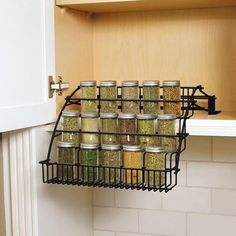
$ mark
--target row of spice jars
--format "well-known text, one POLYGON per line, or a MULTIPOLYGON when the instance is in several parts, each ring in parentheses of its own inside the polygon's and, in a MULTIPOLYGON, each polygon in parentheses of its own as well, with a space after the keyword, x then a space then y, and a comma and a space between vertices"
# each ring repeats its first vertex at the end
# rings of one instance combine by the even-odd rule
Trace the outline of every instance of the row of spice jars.
MULTIPOLYGON (((180 81, 178 80, 174 80, 170 81, 163 81, 162 85, 163 87, 163 99, 167 102, 163 102, 163 106, 164 114, 174 114, 178 116, 181 114, 181 105, 180 100, 181 96, 180 81)), ((132 113, 136 114, 140 113, 140 100, 141 96, 139 88, 139 81, 123 81, 122 84, 121 95, 122 99, 122 113, 132 113)), ((156 114, 156 115, 160 113, 160 108, 158 100, 160 99, 160 83, 157 79, 152 81, 143 81, 143 99, 148 101, 143 102, 143 113, 146 114, 156 114)), ((100 81, 100 89, 99 93, 100 99, 106 99, 100 101, 100 112, 107 113, 116 113, 117 109, 117 86, 116 81, 100 81)), ((82 81, 80 84, 81 94, 80 92, 81 104, 81 112, 97 112, 98 103, 97 100, 97 85, 96 81, 82 81), (90 99, 88 100, 82 100, 84 99, 90 99)))
POLYGON ((140 184, 144 183, 152 186, 163 185, 165 182, 165 149, 162 147, 149 147, 142 149, 140 145, 123 145, 123 149, 120 145, 101 145, 101 150, 98 144, 80 144, 80 145, 73 143, 58 142, 58 173, 57 171, 58 178, 64 180, 69 179, 78 178, 86 182, 92 182, 100 180, 106 183, 113 183, 140 184), (78 163, 81 165, 79 172, 74 165, 78 163), (79 158, 77 157, 79 152, 79 158), (59 165, 61 164, 67 164, 65 165, 59 165), (143 176, 143 170, 145 173, 143 176))
POLYGON ((62 142, 70 142, 92 144, 123 144, 121 145, 130 144, 140 144, 142 148, 159 145, 165 147, 166 151, 171 152, 176 151, 176 132, 176 116, 172 114, 155 115, 151 114, 128 114, 122 113, 118 115, 117 113, 100 113, 100 123, 99 120, 99 114, 94 112, 81 113, 81 135, 77 132, 72 131, 78 131, 80 126, 79 118, 80 114, 78 111, 64 111, 62 115, 63 119, 62 123, 62 127, 64 131, 62 135, 62 142), (157 138, 156 131, 161 135, 174 135, 170 137, 161 136, 157 138))

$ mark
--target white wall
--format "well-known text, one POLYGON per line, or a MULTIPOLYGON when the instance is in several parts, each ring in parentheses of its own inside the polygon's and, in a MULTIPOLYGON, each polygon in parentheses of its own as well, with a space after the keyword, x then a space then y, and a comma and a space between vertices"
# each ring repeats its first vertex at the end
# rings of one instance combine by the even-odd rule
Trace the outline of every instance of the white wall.
POLYGON ((162 235, 169 236, 220 236, 224 235, 231 236, 236 236, 236 138, 200 137, 190 137, 188 140, 188 148, 182 157, 180 174, 178 187, 167 193, 151 192, 145 192, 133 190, 94 189, 93 195, 94 213, 94 236, 158 236, 162 235))

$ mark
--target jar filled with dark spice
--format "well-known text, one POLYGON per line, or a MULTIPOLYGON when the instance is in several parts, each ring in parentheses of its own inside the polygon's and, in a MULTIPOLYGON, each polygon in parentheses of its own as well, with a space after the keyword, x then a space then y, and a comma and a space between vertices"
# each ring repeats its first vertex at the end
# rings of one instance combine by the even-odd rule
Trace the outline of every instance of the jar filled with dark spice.
MULTIPOLYGON (((63 130, 74 131, 79 131, 79 119, 80 113, 77 111, 63 111, 62 114, 62 128, 63 130)), ((62 137, 62 141, 65 142, 71 142, 78 143, 79 141, 79 134, 75 132, 63 132, 62 137)))
MULTIPOLYGON (((80 96, 81 98, 92 99, 97 99, 97 94, 96 81, 84 81, 80 82, 80 92, 81 90, 80 96)), ((81 100, 81 112, 97 112, 97 101, 95 100, 81 100)))
POLYGON ((145 174, 145 183, 149 186, 160 186, 164 184, 165 182, 165 171, 164 173, 165 167, 165 149, 162 147, 154 146, 156 147, 147 147, 145 150, 145 169, 146 167, 145 174))
MULTIPOLYGON (((139 86, 138 81, 123 81, 122 84, 122 99, 139 99, 139 86)), ((137 100, 135 101, 122 101, 122 112, 125 113, 131 113, 138 114, 139 112, 139 101, 137 100)))
POLYGON ((63 180, 69 180, 73 179, 76 175, 76 170, 74 166, 72 165, 78 163, 78 147, 79 145, 75 143, 63 142, 59 141, 57 144, 57 164, 58 162, 57 171, 57 175, 58 179, 63 180))
MULTIPOLYGON (((181 99, 180 81, 178 80, 174 80, 172 81, 164 81, 163 84, 163 99, 166 100, 179 100, 181 99)), ((164 102, 164 113, 167 114, 174 114, 178 117, 181 113, 181 103, 179 102, 164 102)))
MULTIPOLYGON (((101 81, 100 84, 100 98, 103 99, 116 99, 117 97, 117 90, 116 81, 101 81)), ((105 113, 115 113, 116 111, 116 101, 101 101, 100 103, 101 109, 100 107, 100 112, 105 113)))
POLYGON ((81 113, 81 131, 88 131, 92 133, 82 133, 81 136, 81 142, 87 144, 99 144, 99 134, 93 133, 91 132, 98 132, 99 130, 99 122, 98 117, 99 117, 98 113, 94 112, 85 112, 81 113))
POLYGON ((121 171, 120 167, 122 166, 121 149, 121 146, 118 144, 114 145, 102 145, 100 153, 100 159, 99 163, 103 168, 101 168, 100 175, 100 180, 104 181, 106 183, 120 183, 121 179, 121 171), (105 168, 107 167, 109 167, 110 168, 105 168))
MULTIPOLYGON (((100 113, 100 117, 101 131, 104 132, 110 132, 117 133, 118 131, 118 123, 117 119, 118 115, 117 113, 100 113)), ((101 144, 118 144, 118 138, 117 134, 101 134, 101 144)))
MULTIPOLYGON (((126 114, 121 113, 118 117, 118 122, 119 132, 124 133, 136 133, 136 115, 134 114, 126 114)), ((122 145, 127 144, 136 144, 137 142, 137 136, 135 135, 128 134, 126 135, 120 135, 120 142, 122 145)))
MULTIPOLYGON (((159 91, 160 89, 158 80, 155 80, 151 81, 144 81, 143 84, 143 99, 146 100, 156 100, 160 99, 159 91)), ((144 102, 143 103, 143 113, 146 114, 153 114, 158 115, 159 113, 159 102, 157 101, 146 101, 144 102)))
POLYGON ((80 145, 80 149, 79 162, 81 166, 80 167, 80 177, 82 181, 88 182, 86 181, 92 182, 96 181, 98 178, 98 172, 99 152, 99 145, 97 144, 87 144, 81 143, 80 145))
MULTIPOLYGON (((176 115, 172 114, 164 114, 158 116, 158 133, 162 135, 176 135, 176 115)), ((177 148, 176 137, 160 137, 160 146, 164 147, 167 152, 175 152, 177 148)))
MULTIPOLYGON (((152 114, 140 114, 138 115, 137 116, 137 125, 138 133, 141 134, 155 134, 155 124, 157 116, 152 114)), ((150 146, 155 146, 157 142, 156 143, 157 139, 155 136, 140 136, 142 135, 138 136, 139 142, 139 143, 143 149, 144 148, 150 146)))
POLYGON ((127 184, 131 184, 135 185, 137 184, 141 184, 143 180, 142 177, 143 157, 143 151, 140 145, 124 145, 123 148, 123 162, 124 166, 123 173, 123 182, 127 184))

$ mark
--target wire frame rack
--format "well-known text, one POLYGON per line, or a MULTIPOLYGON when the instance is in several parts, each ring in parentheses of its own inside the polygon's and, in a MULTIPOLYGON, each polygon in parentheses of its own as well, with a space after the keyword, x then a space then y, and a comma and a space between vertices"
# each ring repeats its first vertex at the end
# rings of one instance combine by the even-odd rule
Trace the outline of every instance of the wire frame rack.
POLYGON ((195 110, 207 111, 209 115, 214 115, 220 112, 215 110, 215 103, 216 97, 208 95, 205 91, 201 85, 193 87, 185 86, 181 87, 181 100, 163 100, 162 96, 157 100, 144 100, 142 94, 142 86, 139 87, 139 99, 123 99, 121 95, 121 87, 117 86, 117 99, 100 99, 100 87, 97 85, 97 92, 98 94, 96 99, 83 99, 78 97, 80 86, 75 89, 71 95, 65 98, 65 102, 58 116, 52 135, 46 159, 39 162, 42 168, 42 177, 43 183, 54 184, 70 185, 113 188, 126 189, 130 189, 167 192, 174 188, 177 184, 177 177, 180 170, 179 166, 179 162, 181 154, 186 148, 186 139, 188 135, 186 131, 186 121, 193 116, 195 110), (177 143, 177 148, 175 152, 166 152, 164 156, 162 168, 156 169, 149 169, 145 167, 146 152, 143 152, 143 165, 139 168, 128 168, 124 166, 102 166, 101 164, 93 165, 84 165, 80 163, 79 153, 79 148, 75 149, 78 155, 78 161, 74 164, 60 164, 56 161, 53 161, 52 154, 53 142, 64 132, 70 132, 82 134, 89 133, 101 135, 106 134, 114 134, 119 136, 123 135, 148 136, 175 138, 177 143), (143 111, 143 102, 157 102, 161 104, 160 109, 163 109, 163 102, 169 102, 173 103, 177 102, 181 103, 181 115, 176 118, 178 131, 175 135, 147 134, 135 133, 105 132, 99 131, 95 132, 91 131, 81 131, 81 129, 77 131, 64 130, 60 129, 60 122, 63 110, 72 105, 76 105, 80 107, 83 100, 93 100, 98 102, 98 111, 100 115, 101 101, 117 101, 117 109, 122 112, 122 101, 138 101, 140 113, 143 111), (205 101, 205 106, 199 105, 201 101, 205 101))

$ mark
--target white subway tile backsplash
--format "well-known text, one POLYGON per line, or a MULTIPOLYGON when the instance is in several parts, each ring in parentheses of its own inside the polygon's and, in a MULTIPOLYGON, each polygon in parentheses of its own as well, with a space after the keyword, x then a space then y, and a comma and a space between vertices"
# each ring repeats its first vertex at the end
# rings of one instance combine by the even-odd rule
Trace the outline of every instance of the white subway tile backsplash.
POLYGON ((187 166, 187 162, 183 161, 180 161, 179 164, 180 172, 178 174, 178 178, 177 180, 178 186, 185 186, 187 181, 186 179, 187 177, 186 178, 187 173, 186 166, 187 166))
POLYGON ((135 208, 152 209, 160 209, 161 207, 161 194, 154 192, 143 191, 129 190, 116 190, 115 192, 116 206, 119 207, 135 208))
POLYGON ((225 162, 236 162, 236 138, 224 137, 214 137, 213 140, 213 159, 214 161, 225 162))
POLYGON ((127 209, 102 207, 94 207, 94 227, 97 231, 98 229, 105 230, 117 231, 132 232, 138 232, 138 210, 131 209, 127 209))
POLYGON ((151 234, 153 235, 148 234, 144 234, 136 233, 132 234, 134 233, 118 233, 120 232, 116 233, 116 236, 157 236, 159 235, 155 235, 151 234))
POLYGON ((94 232, 94 236, 115 236, 115 232, 103 231, 99 231, 95 230, 94 232))
POLYGON ((212 212, 215 213, 232 215, 236 215, 236 191, 226 190, 221 190, 213 189, 212 192, 212 212))
POLYGON ((114 198, 115 200, 114 193, 114 189, 97 188, 94 188, 93 191, 93 204, 97 206, 114 206, 114 198))
POLYGON ((205 189, 186 187, 179 187, 175 188, 166 194, 163 194, 163 209, 170 210, 188 212, 210 212, 211 202, 211 190, 209 189, 205 189))
POLYGON ((140 231, 141 233, 152 234, 166 235, 177 236, 185 236, 186 234, 186 214, 181 213, 169 212, 158 211, 148 210, 140 210, 139 213, 139 223, 140 231))
POLYGON ((195 162, 188 162, 187 165, 187 185, 190 186, 200 186, 204 187, 223 188, 236 188, 236 164, 215 163, 195 162))
POLYGON ((187 138, 187 145, 186 149, 183 153, 181 157, 181 161, 182 160, 192 161, 190 160, 198 161, 210 161, 212 158, 212 138, 210 137, 201 137, 195 136, 197 137, 191 136, 187 138))
POLYGON ((222 235, 229 236, 235 236, 236 234, 236 217, 228 216, 209 215, 191 214, 190 214, 187 221, 188 223, 188 236, 224 236, 222 235))

